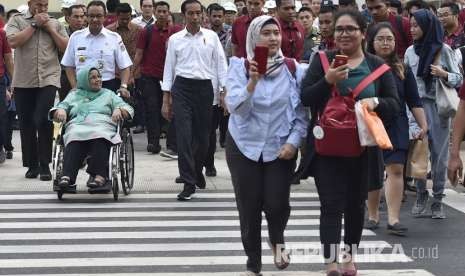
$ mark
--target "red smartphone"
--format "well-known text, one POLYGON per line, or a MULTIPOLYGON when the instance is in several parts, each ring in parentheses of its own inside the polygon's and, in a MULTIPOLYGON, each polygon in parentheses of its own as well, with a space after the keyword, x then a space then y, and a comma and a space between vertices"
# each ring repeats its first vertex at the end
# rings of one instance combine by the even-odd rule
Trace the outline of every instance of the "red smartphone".
POLYGON ((258 44, 255 48, 254 53, 254 59, 257 63, 258 65, 258 73, 261 74, 265 74, 267 69, 268 51, 269 51, 268 47, 264 46, 260 46, 258 44))
POLYGON ((348 56, 344 55, 336 55, 334 61, 334 67, 336 68, 340 66, 344 65, 348 63, 348 56))

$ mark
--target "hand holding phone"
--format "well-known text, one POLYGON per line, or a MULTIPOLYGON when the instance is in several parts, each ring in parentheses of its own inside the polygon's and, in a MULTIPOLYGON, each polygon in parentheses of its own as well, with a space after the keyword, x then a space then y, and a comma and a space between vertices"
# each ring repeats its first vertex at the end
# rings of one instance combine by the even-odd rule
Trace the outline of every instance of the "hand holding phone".
POLYGON ((331 64, 331 66, 328 70, 325 75, 325 78, 328 83, 332 85, 338 83, 338 82, 348 78, 348 56, 344 55, 336 55, 334 59, 331 64))
POLYGON ((336 55, 334 61, 334 68, 336 68, 340 66, 344 65, 348 63, 348 56, 344 55, 336 55))
POLYGON ((264 75, 265 74, 267 69, 268 51, 269 51, 268 47, 264 46, 257 45, 255 48, 254 53, 254 59, 257 63, 258 67, 257 65, 258 72, 259 74, 264 75))

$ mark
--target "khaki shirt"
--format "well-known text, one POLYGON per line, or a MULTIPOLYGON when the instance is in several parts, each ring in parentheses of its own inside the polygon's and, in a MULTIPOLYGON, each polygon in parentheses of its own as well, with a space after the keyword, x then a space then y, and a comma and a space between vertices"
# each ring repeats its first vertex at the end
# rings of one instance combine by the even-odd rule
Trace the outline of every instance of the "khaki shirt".
MULTIPOLYGON (((30 88, 50 86, 60 87, 60 80, 61 70, 58 55, 58 50, 52 38, 46 31, 39 28, 34 33, 28 41, 20 47, 15 49, 14 68, 14 72, 12 86, 22 88, 30 88)), ((6 29, 7 38, 20 32, 32 24, 33 17, 29 11, 24 15, 18 14, 11 18, 8 23, 6 29)), ((57 31, 64 37, 68 37, 65 28, 56 19, 50 18, 50 22, 54 25, 57 31)))

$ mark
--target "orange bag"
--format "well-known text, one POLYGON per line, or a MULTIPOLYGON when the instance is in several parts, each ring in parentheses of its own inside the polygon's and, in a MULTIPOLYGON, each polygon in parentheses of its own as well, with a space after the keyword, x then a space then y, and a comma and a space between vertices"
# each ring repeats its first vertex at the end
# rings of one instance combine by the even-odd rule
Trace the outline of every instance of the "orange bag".
POLYGON ((363 116, 368 129, 374 138, 377 144, 381 149, 386 150, 392 150, 393 146, 391 142, 383 124, 381 120, 375 112, 368 111, 366 104, 362 104, 363 116))

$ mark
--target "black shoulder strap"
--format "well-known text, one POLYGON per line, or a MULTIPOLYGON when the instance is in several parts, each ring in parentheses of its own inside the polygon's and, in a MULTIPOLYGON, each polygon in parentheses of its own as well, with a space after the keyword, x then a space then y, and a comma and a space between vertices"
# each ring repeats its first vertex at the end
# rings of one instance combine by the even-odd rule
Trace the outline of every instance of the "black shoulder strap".
POLYGON ((149 46, 151 42, 153 29, 154 24, 149 24, 149 25, 145 27, 146 34, 145 39, 146 37, 145 44, 144 50, 148 49, 149 46))
POLYGON ((406 45, 408 45, 408 40, 407 35, 404 30, 403 25, 403 17, 399 15, 397 15, 396 18, 396 22, 397 28, 400 33, 405 44, 406 45))

